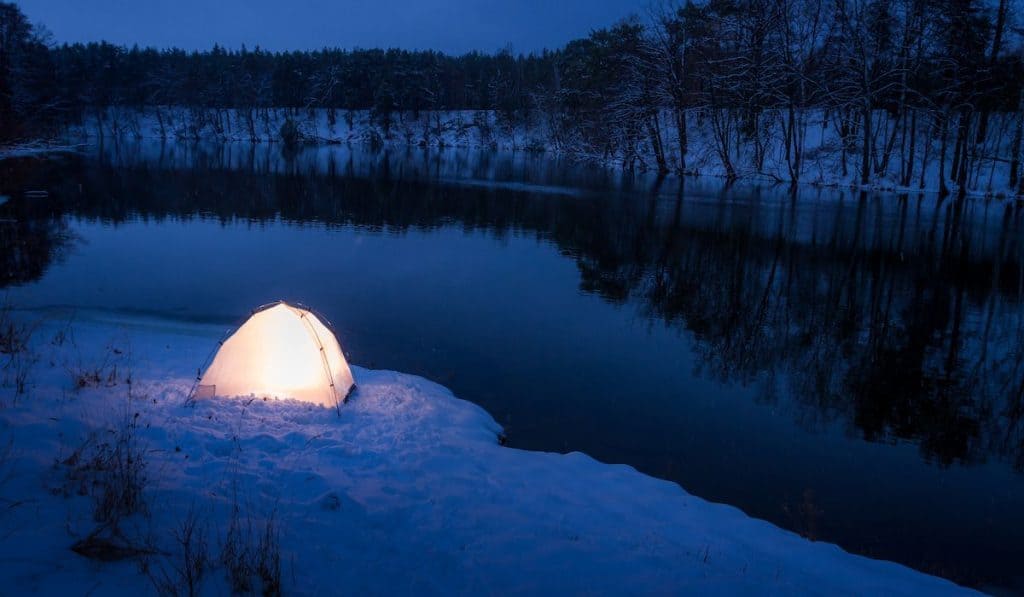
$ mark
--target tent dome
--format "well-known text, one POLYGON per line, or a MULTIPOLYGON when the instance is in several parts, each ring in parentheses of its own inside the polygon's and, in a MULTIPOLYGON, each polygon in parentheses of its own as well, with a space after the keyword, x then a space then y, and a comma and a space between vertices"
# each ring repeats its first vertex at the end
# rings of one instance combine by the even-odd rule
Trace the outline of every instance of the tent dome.
POLYGON ((200 379, 195 393, 196 397, 255 395, 259 397, 292 398, 334 408, 343 401, 354 386, 353 378, 336 336, 311 312, 282 301, 256 311, 229 337, 222 343, 213 360, 200 379))

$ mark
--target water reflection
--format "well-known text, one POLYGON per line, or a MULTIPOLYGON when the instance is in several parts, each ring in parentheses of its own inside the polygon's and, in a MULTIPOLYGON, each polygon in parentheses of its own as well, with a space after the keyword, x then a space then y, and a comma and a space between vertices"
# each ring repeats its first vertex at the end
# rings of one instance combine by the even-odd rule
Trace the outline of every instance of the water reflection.
POLYGON ((927 456, 942 464, 980 461, 992 455, 1005 455, 1019 471, 1024 463, 1020 427, 1022 356, 1020 211, 1011 205, 965 201, 942 203, 929 198, 875 198, 860 194, 808 213, 797 209, 797 198, 771 208, 730 209, 700 223, 685 215, 685 201, 680 203, 674 222, 683 224, 643 236, 653 244, 633 262, 601 269, 601 276, 643 298, 651 314, 690 329, 696 334, 706 373, 727 380, 759 385, 765 401, 786 393, 802 405, 798 415, 807 425, 839 416, 869 441, 915 440, 927 456))
MULTIPOLYGON (((805 429, 824 434, 837 425, 850 435, 878 444, 911 444, 935 467, 966 467, 997 463, 1002 470, 1024 470, 1024 342, 1021 208, 1011 203, 802 189, 722 188, 718 181, 656 181, 560 161, 467 151, 436 153, 413 151, 374 153, 338 147, 284 155, 274 146, 216 145, 138 145, 100 148, 99 158, 66 158, 40 163, 9 163, 0 191, 15 198, 0 208, 3 223, 0 257, 9 272, 2 284, 20 284, 40 277, 66 244, 68 216, 93 223, 214 219, 224 224, 281 222, 403 234, 413 231, 452 229, 480 231, 497 238, 523 234, 551 243, 578 268, 578 290, 616 305, 635 306, 648 326, 665 326, 682 338, 676 350, 693 350, 699 377, 753 390, 755 399, 785 412, 805 429), (22 190, 46 187, 51 197, 34 203, 22 198, 22 190)), ((967 582, 1006 581, 1016 546, 1006 543, 986 551, 960 538, 967 553, 920 556, 936 521, 919 524, 914 546, 878 546, 857 534, 863 521, 851 518, 847 528, 822 529, 821 536, 858 550, 899 559, 967 582)), ((753 489, 734 490, 719 478, 701 494, 735 503, 805 534, 818 535, 817 497, 805 491, 785 503, 745 501, 753 489)), ((624 461, 701 491, 700 479, 687 479, 674 462, 659 462, 656 448, 638 448, 633 436, 596 442, 566 433, 566 449, 585 449, 607 460, 624 461)), ((527 447, 562 448, 549 437, 521 439, 527 447)), ((824 514, 851 516, 858 504, 849 502, 824 514)), ((1004 503, 1021 505, 1011 494, 1004 503)))
POLYGON ((793 395, 802 408, 796 414, 807 426, 841 417, 868 441, 913 440, 939 464, 980 461, 992 455, 1006 456, 1017 470, 1024 468, 1024 444, 1020 422, 1024 403, 1023 330, 1020 304, 1024 283, 1021 256, 1022 213, 1013 203, 837 192, 823 200, 816 191, 722 189, 714 196, 694 196, 651 180, 643 195, 626 193, 601 201, 565 200, 574 190, 605 186, 629 192, 644 184, 606 173, 596 181, 576 165, 465 151, 447 160, 436 154, 313 152, 287 157, 265 147, 221 145, 213 152, 187 146, 145 145, 107 150, 101 168, 86 167, 79 159, 50 165, 63 173, 63 184, 36 168, 30 170, 54 194, 50 199, 16 200, 29 182, 22 179, 4 190, 17 198, 4 207, 0 253, 8 285, 35 280, 66 245, 68 234, 60 213, 118 223, 133 217, 147 219, 215 217, 221 220, 316 222, 394 231, 457 224, 467 229, 485 229, 498 236, 519 229, 553 240, 579 267, 581 289, 615 302, 638 300, 649 316, 690 331, 696 336, 703 374, 759 387, 763 401, 793 395), (484 179, 498 182, 487 187, 470 184, 484 179))
POLYGON ((0 274, 0 287, 23 284, 39 279, 51 262, 58 260, 65 254, 72 237, 60 209, 55 210, 46 196, 34 196, 31 190, 45 187, 32 187, 25 175, 31 172, 33 179, 37 174, 25 159, 0 162, 0 196, 13 191, 22 197, 0 202, 0 274))

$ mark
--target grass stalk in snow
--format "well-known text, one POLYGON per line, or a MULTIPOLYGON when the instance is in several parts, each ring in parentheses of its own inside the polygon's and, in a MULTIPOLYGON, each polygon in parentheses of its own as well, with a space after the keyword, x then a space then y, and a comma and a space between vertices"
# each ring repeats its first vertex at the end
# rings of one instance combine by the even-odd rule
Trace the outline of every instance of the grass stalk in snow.
POLYGON ((146 504, 143 493, 147 482, 145 453, 139 443, 137 432, 140 414, 132 411, 131 387, 129 383, 129 394, 123 419, 113 431, 113 436, 111 440, 100 445, 96 456, 100 474, 99 478, 101 490, 98 496, 94 515, 97 521, 115 523, 123 516, 146 512, 146 504))
POLYGON ((234 594, 260 594, 266 597, 282 595, 280 542, 275 510, 265 521, 261 532, 256 533, 255 522, 249 512, 243 518, 236 491, 231 515, 222 545, 220 561, 225 568, 230 588, 234 594))
POLYGON ((3 367, 3 384, 15 388, 15 399, 25 393, 31 371, 39 358, 28 348, 36 325, 16 321, 11 314, 12 308, 8 303, 0 307, 0 354, 6 357, 3 367))
POLYGON ((83 444, 62 462, 68 469, 68 480, 79 486, 77 493, 81 495, 92 495, 94 500, 93 517, 96 522, 109 527, 116 532, 124 517, 148 512, 144 493, 148 482, 146 453, 138 437, 140 413, 135 411, 131 383, 127 384, 127 396, 120 420, 113 427, 89 433, 83 444))
POLYGON ((191 597, 198 595, 202 583, 211 566, 208 547, 206 526, 201 522, 194 504, 186 517, 172 532, 178 553, 167 555, 162 562, 154 558, 144 559, 141 563, 142 572, 147 575, 157 593, 162 596, 173 597, 184 595, 191 597))

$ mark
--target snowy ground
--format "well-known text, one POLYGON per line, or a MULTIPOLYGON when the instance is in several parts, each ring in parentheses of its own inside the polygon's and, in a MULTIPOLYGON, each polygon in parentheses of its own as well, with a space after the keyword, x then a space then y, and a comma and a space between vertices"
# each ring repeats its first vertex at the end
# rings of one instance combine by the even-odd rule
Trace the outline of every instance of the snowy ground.
POLYGON ((399 373, 352 368, 360 388, 340 413, 290 401, 208 400, 190 408, 183 403, 197 371, 224 330, 217 327, 113 314, 15 311, 11 318, 32 332, 28 346, 14 354, 0 354, 4 385, 0 392, 0 562, 0 592, 60 594, 147 594, 184 569, 183 543, 194 550, 205 541, 210 561, 199 583, 205 595, 229 591, 225 546, 254 547, 253 553, 280 554, 281 585, 285 594, 808 594, 943 594, 964 591, 955 585, 891 563, 850 555, 831 544, 813 543, 731 508, 691 497, 675 484, 650 478, 627 466, 602 464, 584 455, 528 452, 499 446, 500 428, 487 413, 428 380, 399 373), (122 446, 139 468, 143 498, 136 512, 95 520, 118 477, 107 446, 122 446), (107 561, 85 558, 69 548, 99 529, 96 555, 131 557, 107 561), (184 521, 196 521, 192 541, 180 541, 184 521))
MULTIPOLYGON (((332 113, 325 109, 293 110, 271 108, 247 111, 228 109, 193 109, 177 106, 157 106, 141 110, 119 107, 106 108, 101 119, 92 115, 70 137, 87 140, 146 138, 195 142, 200 140, 278 142, 282 124, 291 117, 305 142, 323 144, 365 143, 433 147, 463 147, 551 153, 611 165, 621 165, 621 156, 605 154, 601 148, 589 148, 580 139, 562 139, 552 132, 548 119, 537 113, 527 122, 508 124, 493 112, 476 110, 396 112, 387 130, 365 110, 336 110, 332 113)), ((836 120, 820 110, 800 112, 804 165, 798 181, 817 185, 861 188, 858 151, 848 151, 844 170, 842 144, 836 120)), ((727 151, 737 177, 774 183, 791 180, 782 128, 788 116, 778 110, 765 112, 761 118, 763 160, 756 166, 754 143, 736 138, 727 151)), ((1012 134, 1016 115, 996 114, 992 119, 993 138, 977 149, 982 158, 972 161, 966 192, 970 195, 1012 197, 1019 191, 1008 183, 1013 151, 1012 134)), ((874 174, 867 189, 906 192, 936 192, 939 188, 939 141, 928 137, 928 127, 923 123, 918 133, 911 185, 902 187, 899 177, 901 155, 897 151, 885 175, 874 174)), ((727 174, 708 118, 698 110, 688 115, 687 173, 723 177, 727 174)), ((678 164, 678 133, 671 124, 675 118, 666 112, 661 119, 661 135, 669 164, 678 164)), ((882 146, 898 123, 882 109, 874 115, 876 143, 882 146)), ((642 143, 638 150, 640 170, 656 167, 650 145, 642 143)), ((945 176, 952 172, 952 151, 945 159, 945 176)), ((949 189, 957 186, 947 179, 949 189)))
POLYGON ((84 145, 72 145, 60 143, 51 143, 43 141, 31 142, 0 146, 0 160, 11 158, 16 158, 43 155, 57 153, 69 153, 78 151, 84 147, 84 145))

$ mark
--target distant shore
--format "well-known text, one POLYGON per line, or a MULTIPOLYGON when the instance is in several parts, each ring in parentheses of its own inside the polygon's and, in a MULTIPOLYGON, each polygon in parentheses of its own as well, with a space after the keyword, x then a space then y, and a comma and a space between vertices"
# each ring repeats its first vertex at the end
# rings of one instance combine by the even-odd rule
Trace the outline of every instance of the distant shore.
MULTIPOLYGON (((206 141, 242 141, 296 146, 364 143, 374 146, 412 146, 436 148, 476 148, 555 155, 622 169, 655 172, 654 157, 644 145, 628 162, 618 155, 593 153, 576 144, 557 139, 543 117, 508 126, 497 112, 484 110, 396 112, 385 128, 370 110, 350 110, 265 108, 256 110, 198 109, 174 106, 162 106, 139 109, 112 107, 69 131, 68 139, 80 142, 105 142, 115 139, 156 139, 185 142, 206 141)), ((844 152, 837 132, 824 113, 810 109, 799 118, 819 124, 808 127, 802 175, 797 184, 904 193, 941 193, 937 182, 940 165, 937 156, 922 152, 917 158, 916 170, 925 173, 906 186, 893 170, 888 176, 874 176, 868 185, 861 184, 848 152, 844 152)), ((730 159, 731 174, 724 168, 710 132, 700 125, 703 117, 697 112, 691 115, 686 172, 670 171, 668 175, 705 176, 788 184, 793 182, 784 146, 771 143, 759 149, 757 157, 741 152, 730 159)), ((1003 160, 977 161, 964 195, 1007 198, 1020 196, 1009 180, 1009 164, 1003 160)), ((670 124, 665 124, 664 137, 671 138, 674 134, 670 124)), ((884 110, 876 120, 884 123, 884 110)))

